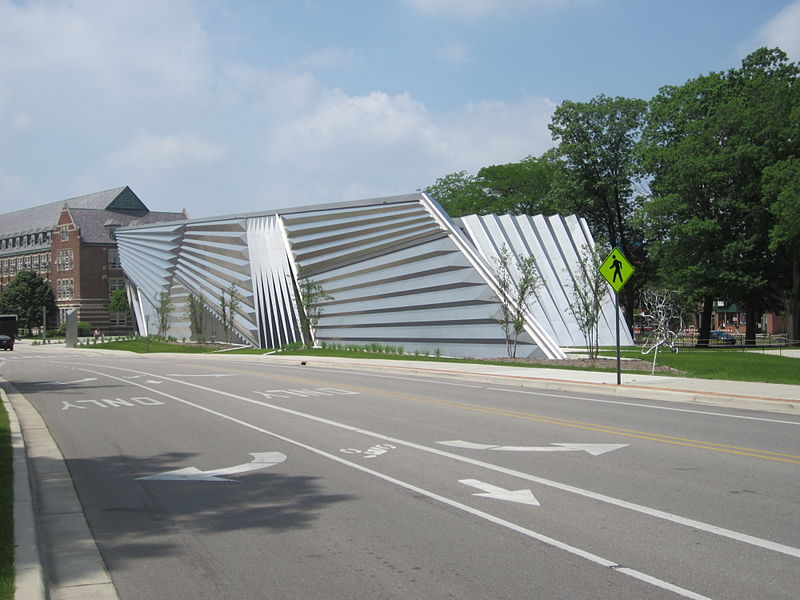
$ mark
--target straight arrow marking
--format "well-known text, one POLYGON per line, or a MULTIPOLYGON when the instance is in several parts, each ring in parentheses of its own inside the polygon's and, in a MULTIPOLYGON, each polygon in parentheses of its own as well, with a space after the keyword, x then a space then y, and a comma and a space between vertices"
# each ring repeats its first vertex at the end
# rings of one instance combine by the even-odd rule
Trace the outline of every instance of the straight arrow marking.
POLYGON ((439 441, 438 444, 454 447, 468 449, 499 451, 522 452, 558 452, 583 451, 596 456, 622 448, 626 447, 630 444, 591 444, 569 443, 554 443, 550 446, 534 447, 536 446, 504 446, 474 443, 462 440, 453 440, 449 441, 439 441))
POLYGON ((474 493, 473 495, 514 502, 536 506, 540 506, 540 503, 529 489, 509 490, 502 488, 474 479, 463 479, 458 482, 484 491, 484 493, 474 493))

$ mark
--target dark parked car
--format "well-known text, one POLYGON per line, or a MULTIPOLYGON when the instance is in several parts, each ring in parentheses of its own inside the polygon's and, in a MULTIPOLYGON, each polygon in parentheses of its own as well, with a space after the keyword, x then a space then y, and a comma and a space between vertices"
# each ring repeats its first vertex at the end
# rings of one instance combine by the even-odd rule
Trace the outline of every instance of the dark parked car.
POLYGON ((14 339, 7 335, 0 335, 0 347, 4 350, 13 350, 14 344, 14 339))
POLYGON ((723 331, 715 330, 710 331, 710 340, 711 344, 732 345, 736 345, 736 337, 729 333, 723 331))

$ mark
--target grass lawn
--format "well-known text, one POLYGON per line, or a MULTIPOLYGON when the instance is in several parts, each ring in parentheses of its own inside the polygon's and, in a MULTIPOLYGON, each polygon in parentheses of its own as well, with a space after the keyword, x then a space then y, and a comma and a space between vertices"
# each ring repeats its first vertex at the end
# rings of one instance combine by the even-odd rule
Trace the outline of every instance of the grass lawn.
POLYGON ((12 453, 9 424, 9 420, 4 406, 0 405, 0 600, 12 600, 14 593, 14 579, 15 575, 14 562, 13 514, 13 488, 12 453))
MULTIPOLYGON (((158 340, 148 340, 144 338, 139 338, 130 340, 123 340, 100 343, 95 344, 91 343, 80 348, 94 349, 92 348, 128 351, 136 353, 161 353, 165 352, 188 353, 207 353, 213 350, 208 347, 195 344, 185 344, 166 342, 158 340)), ((259 354, 265 351, 260 349, 259 354)))
MULTIPOLYGON (((800 385, 800 359, 762 353, 758 350, 744 351, 740 348, 736 349, 717 348, 713 349, 683 348, 677 353, 659 352, 657 364, 671 367, 680 371, 685 377, 771 383, 800 385)), ((652 355, 642 355, 639 349, 622 348, 621 355, 626 358, 640 358, 652 362, 652 355)), ((615 351, 607 350, 602 353, 607 356, 615 355, 615 351)))

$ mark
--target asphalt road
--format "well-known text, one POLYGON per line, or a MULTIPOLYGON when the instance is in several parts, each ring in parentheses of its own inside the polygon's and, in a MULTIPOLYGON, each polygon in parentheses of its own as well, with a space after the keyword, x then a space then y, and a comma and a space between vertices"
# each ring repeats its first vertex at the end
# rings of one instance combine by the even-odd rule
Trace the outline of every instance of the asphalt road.
POLYGON ((65 458, 89 525, 122 600, 229 598, 314 599, 489 599, 797 598, 800 583, 800 420, 796 416, 515 388, 472 382, 300 366, 290 367, 232 357, 110 356, 88 350, 71 353, 42 351, 5 356, 0 372, 38 409, 65 458))

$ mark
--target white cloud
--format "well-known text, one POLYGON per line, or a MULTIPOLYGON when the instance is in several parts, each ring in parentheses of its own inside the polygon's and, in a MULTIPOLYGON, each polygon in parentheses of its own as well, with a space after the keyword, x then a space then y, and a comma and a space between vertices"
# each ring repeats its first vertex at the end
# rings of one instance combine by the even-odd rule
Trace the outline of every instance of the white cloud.
POLYGON ((407 3, 420 12, 428 14, 474 18, 483 16, 493 13, 506 13, 510 10, 544 9, 548 10, 576 4, 588 0, 406 0, 407 3))
POLYGON ((407 94, 391 95, 377 91, 363 96, 349 96, 339 91, 332 94, 312 112, 282 125, 271 139, 266 152, 266 172, 270 181, 263 184, 264 193, 270 197, 303 198, 307 202, 331 201, 412 192, 433 182, 448 173, 461 170, 475 171, 484 166, 516 161, 532 154, 539 154, 552 145, 547 126, 555 105, 547 99, 537 98, 514 104, 491 102, 474 104, 448 115, 434 115, 422 104, 407 94))
POLYGON ((30 115, 24 112, 19 112, 12 115, 10 124, 13 131, 21 131, 29 128, 31 124, 31 119, 30 115))
POLYGON ((356 59, 356 52, 349 48, 331 47, 319 51, 307 56, 300 60, 299 66, 313 69, 322 69, 348 67, 352 65, 356 59))
MULTIPOLYGON (((36 1, 22 3, 0 0, 0 170, 0 203, 14 209, 40 195, 47 202, 128 183, 153 210, 175 210, 184 206, 196 217, 264 208, 335 201, 411 192, 448 173, 518 160, 529 154, 539 154, 551 144, 546 126, 554 106, 546 99, 471 104, 449 113, 435 114, 411 93, 391 94, 379 89, 358 95, 324 85, 313 73, 314 69, 348 67, 366 58, 346 48, 332 47, 304 58, 281 57, 263 62, 225 61, 212 55, 212 40, 200 18, 198 4, 184 0, 127 2, 118 0, 36 1), (47 164, 47 177, 41 177, 42 164, 47 164)), ((469 59, 467 48, 456 40, 441 46, 440 57, 455 62, 469 59)), ((490 4, 472 1, 457 4, 471 10, 490 4)), ((524 6, 523 0, 505 0, 494 6, 524 6)))
POLYGON ((31 191, 22 177, 11 175, 7 175, 0 171, 0 199, 4 200, 4 207, 3 212, 9 212, 33 205, 43 202, 43 200, 31 191))
POLYGON ((755 46, 779 47, 785 51, 793 61, 800 60, 800 0, 796 0, 786 6, 775 16, 759 28, 754 40, 748 44, 748 50, 755 46))
POLYGON ((457 64, 462 64, 466 63, 470 60, 468 47, 464 43, 457 41, 451 41, 438 46, 435 51, 436 56, 448 63, 457 64))
POLYGON ((181 132, 161 136, 148 133, 140 133, 125 147, 109 156, 106 161, 112 167, 129 169, 134 172, 141 171, 160 171, 182 169, 198 166, 203 167, 220 159, 226 154, 225 149, 219 145, 204 139, 200 135, 190 132, 181 132))

